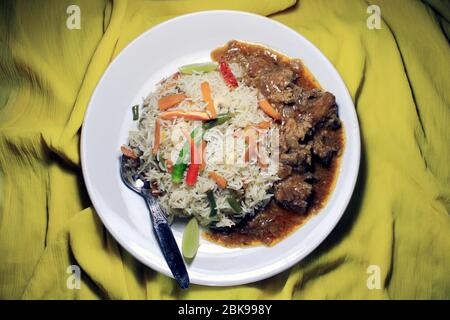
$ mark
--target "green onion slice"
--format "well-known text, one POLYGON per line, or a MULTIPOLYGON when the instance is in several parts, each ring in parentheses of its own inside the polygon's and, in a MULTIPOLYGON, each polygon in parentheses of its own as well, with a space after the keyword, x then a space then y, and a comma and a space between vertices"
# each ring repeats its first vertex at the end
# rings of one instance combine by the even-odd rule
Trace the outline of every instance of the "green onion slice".
POLYGON ((133 119, 135 121, 139 119, 139 105, 135 105, 132 107, 133 119))
POLYGON ((239 202, 233 197, 228 197, 227 200, 228 203, 232 209, 235 213, 240 213, 242 212, 242 208, 239 202))
POLYGON ((186 65, 179 67, 179 71, 183 74, 189 74, 198 73, 209 72, 217 69, 218 65, 214 62, 208 62, 204 63, 198 63, 186 65))
POLYGON ((215 217, 217 214, 216 203, 213 191, 212 190, 208 190, 206 193, 208 201, 210 205, 210 217, 215 217))

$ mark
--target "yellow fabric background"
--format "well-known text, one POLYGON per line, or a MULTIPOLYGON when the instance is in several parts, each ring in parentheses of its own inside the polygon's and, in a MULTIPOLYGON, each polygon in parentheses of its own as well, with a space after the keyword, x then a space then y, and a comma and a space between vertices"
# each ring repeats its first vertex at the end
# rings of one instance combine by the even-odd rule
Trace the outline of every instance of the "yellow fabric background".
POLYGON ((380 6, 383 21, 381 30, 369 30, 366 26, 368 2, 358 0, 303 0, 296 4, 294 0, 168 1, 94 1, 55 0, 51 1, 1 1, 0 10, 0 298, 127 299, 197 299, 226 298, 240 299, 429 298, 450 298, 450 193, 449 182, 450 94, 449 81, 450 61, 449 34, 450 6, 448 1, 379 0, 369 2, 380 6), (343 218, 331 235, 315 252, 291 269, 270 279, 249 285, 224 288, 195 286, 183 291, 177 288, 174 281, 143 266, 119 246, 107 232, 92 209, 82 181, 79 160, 79 135, 85 109, 93 89, 109 62, 137 35, 158 23, 178 15, 208 9, 237 9, 270 16, 298 31, 320 48, 343 76, 356 105, 362 132, 363 153, 359 178, 353 198, 343 218), (68 30, 66 8, 73 3, 81 7, 81 30, 68 30), (68 265, 80 265, 82 282, 80 290, 71 290, 66 287, 68 265), (381 272, 381 290, 369 290, 366 285, 369 265, 379 265, 381 272))

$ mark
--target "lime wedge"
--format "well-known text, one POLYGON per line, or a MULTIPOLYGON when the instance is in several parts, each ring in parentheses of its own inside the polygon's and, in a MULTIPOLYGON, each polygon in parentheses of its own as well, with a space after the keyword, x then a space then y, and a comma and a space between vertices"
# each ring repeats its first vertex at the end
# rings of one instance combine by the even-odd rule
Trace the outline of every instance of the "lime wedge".
POLYGON ((182 253, 185 258, 193 258, 196 254, 198 249, 199 243, 199 228, 197 220, 193 217, 188 223, 185 228, 183 233, 182 246, 182 253))
POLYGON ((183 74, 189 74, 207 72, 212 71, 217 69, 217 63, 213 62, 207 62, 203 63, 198 63, 186 65, 179 68, 179 71, 183 74))

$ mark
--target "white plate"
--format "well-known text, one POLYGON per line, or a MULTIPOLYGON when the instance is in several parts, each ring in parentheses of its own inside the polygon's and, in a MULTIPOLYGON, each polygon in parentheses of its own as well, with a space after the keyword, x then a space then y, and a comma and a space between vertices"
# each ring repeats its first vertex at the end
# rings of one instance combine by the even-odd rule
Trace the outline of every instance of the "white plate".
MULTIPOLYGON (((277 22, 261 16, 235 11, 207 11, 178 17, 148 30, 133 41, 114 59, 99 82, 91 98, 84 121, 81 140, 81 156, 84 179, 92 202, 103 223, 118 242, 145 265, 166 275, 171 275, 152 232, 148 212, 143 200, 123 185, 119 176, 120 145, 126 143, 128 132, 133 126, 131 106, 140 103, 160 79, 173 73, 181 65, 209 60, 210 51, 232 39, 261 43, 289 56, 301 59, 325 89, 333 93, 339 106, 339 114, 345 128, 346 144, 336 186, 326 206, 302 227, 281 242, 272 247, 262 247, 228 249, 202 239, 197 256, 188 267, 191 282, 195 284, 218 286, 245 284, 270 277, 292 266, 314 250, 328 235, 341 217, 351 197, 357 177, 360 157, 360 140, 358 122, 353 103, 343 81, 333 66, 315 46, 296 32, 277 22)), ((175 239, 181 245, 183 225, 173 225, 175 239)))

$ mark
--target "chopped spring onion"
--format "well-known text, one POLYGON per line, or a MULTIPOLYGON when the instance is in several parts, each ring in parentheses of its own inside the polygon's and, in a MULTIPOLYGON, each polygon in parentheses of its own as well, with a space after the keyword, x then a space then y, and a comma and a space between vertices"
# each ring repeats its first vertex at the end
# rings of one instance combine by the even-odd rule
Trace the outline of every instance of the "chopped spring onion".
POLYGON ((199 244, 199 228, 197 220, 193 217, 188 223, 185 228, 183 233, 182 244, 182 253, 184 257, 189 259, 194 258, 197 252, 199 244))
POLYGON ((133 121, 135 121, 139 119, 139 105, 134 105, 132 108, 133 117, 133 121))
POLYGON ((222 113, 217 116, 217 119, 211 120, 203 123, 202 126, 203 130, 208 130, 214 127, 222 124, 226 122, 232 118, 234 114, 230 113, 222 113))
POLYGON ((228 203, 232 209, 235 213, 241 213, 242 209, 242 208, 239 202, 233 197, 228 197, 227 200, 228 203))
POLYGON ((183 74, 191 74, 196 73, 209 72, 217 69, 218 65, 214 62, 207 62, 203 63, 198 63, 186 65, 179 68, 179 71, 183 74))
POLYGON ((217 214, 216 203, 213 191, 212 190, 208 190, 206 193, 208 201, 209 201, 210 207, 210 217, 215 217, 217 214))

